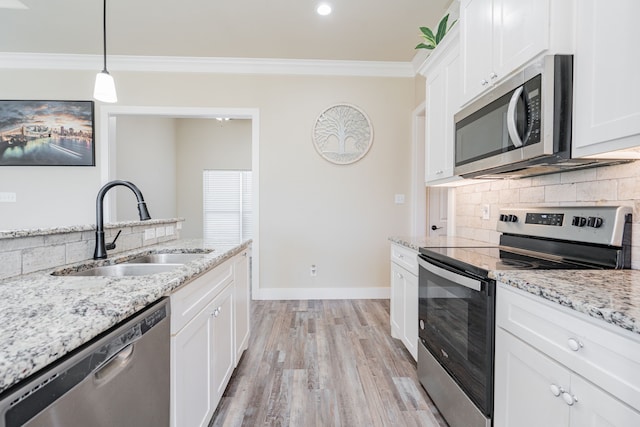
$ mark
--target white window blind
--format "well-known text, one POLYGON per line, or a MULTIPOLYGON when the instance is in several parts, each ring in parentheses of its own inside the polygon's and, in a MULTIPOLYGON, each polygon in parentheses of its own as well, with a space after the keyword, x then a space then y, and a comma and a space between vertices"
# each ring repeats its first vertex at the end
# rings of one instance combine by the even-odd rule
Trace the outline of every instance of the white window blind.
POLYGON ((252 237, 252 204, 251 171, 213 170, 204 170, 203 175, 203 185, 204 193, 203 197, 204 213, 203 237, 206 241, 218 244, 237 244, 252 237))

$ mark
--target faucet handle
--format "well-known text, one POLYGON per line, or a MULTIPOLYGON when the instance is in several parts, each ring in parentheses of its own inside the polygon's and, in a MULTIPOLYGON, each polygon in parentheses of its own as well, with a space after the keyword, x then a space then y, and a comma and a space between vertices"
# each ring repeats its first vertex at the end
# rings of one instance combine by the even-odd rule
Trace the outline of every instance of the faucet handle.
POLYGON ((116 244, 115 243, 122 231, 123 230, 119 230, 114 239, 111 243, 107 243, 104 247, 108 250, 112 250, 116 248, 116 244))

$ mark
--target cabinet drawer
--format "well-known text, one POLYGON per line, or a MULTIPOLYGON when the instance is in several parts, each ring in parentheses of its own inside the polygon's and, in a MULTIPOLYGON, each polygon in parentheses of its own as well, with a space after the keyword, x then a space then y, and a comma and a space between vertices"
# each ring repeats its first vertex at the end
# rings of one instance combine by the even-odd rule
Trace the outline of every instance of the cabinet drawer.
POLYGON ((203 309, 214 298, 223 290, 226 285, 233 281, 233 265, 231 261, 227 261, 212 270, 184 285, 170 296, 171 306, 171 331, 172 335, 176 333, 181 329, 203 309))
POLYGON ((406 269, 411 273, 417 276, 418 275, 418 271, 417 252, 399 245, 393 244, 391 246, 391 261, 401 266, 406 269))
POLYGON ((623 330, 616 331, 613 326, 589 318, 582 314, 556 305, 500 283, 497 296, 496 326, 508 331, 539 350, 636 409, 640 409, 640 339, 623 330))

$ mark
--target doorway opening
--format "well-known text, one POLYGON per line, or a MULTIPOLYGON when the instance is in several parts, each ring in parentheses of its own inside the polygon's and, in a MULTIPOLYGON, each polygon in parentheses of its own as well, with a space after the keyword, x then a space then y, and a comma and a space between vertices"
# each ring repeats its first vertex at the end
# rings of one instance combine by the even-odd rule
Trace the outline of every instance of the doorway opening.
MULTIPOLYGON (((251 179, 252 193, 252 229, 253 233, 252 252, 252 295, 258 295, 259 285, 259 130, 259 110, 255 108, 215 108, 181 107, 120 106, 102 106, 100 110, 100 127, 99 132, 101 144, 99 154, 99 161, 101 165, 101 183, 105 183, 116 178, 116 149, 117 121, 118 117, 126 117, 137 116, 163 118, 190 119, 217 119, 222 118, 251 120, 251 165, 252 175, 251 179)), ((113 221, 116 217, 116 203, 113 195, 108 194, 105 200, 105 221, 113 221)))

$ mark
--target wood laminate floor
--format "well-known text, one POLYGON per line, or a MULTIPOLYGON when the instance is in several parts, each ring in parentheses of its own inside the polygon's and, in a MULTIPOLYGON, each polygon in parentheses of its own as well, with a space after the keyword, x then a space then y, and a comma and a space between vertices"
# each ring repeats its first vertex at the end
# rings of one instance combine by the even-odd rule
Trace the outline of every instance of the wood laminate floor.
POLYGON ((418 382, 415 363, 401 342, 390 337, 389 300, 314 300, 310 301, 256 301, 252 303, 252 332, 249 346, 236 370, 209 426, 342 426, 347 427, 370 426, 413 426, 442 427, 446 424, 418 382))

